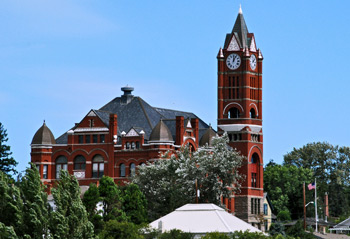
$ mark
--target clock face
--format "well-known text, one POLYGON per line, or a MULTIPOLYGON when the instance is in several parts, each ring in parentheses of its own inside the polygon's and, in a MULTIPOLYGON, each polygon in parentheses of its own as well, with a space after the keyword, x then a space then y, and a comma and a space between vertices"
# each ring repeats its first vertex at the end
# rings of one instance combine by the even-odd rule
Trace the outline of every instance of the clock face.
POLYGON ((241 60, 240 56, 234 53, 228 56, 226 60, 226 64, 229 69, 233 70, 237 69, 240 65, 241 64, 241 60))
POLYGON ((257 59, 256 61, 256 56, 255 55, 251 55, 250 58, 250 66, 252 70, 255 70, 256 69, 257 59))

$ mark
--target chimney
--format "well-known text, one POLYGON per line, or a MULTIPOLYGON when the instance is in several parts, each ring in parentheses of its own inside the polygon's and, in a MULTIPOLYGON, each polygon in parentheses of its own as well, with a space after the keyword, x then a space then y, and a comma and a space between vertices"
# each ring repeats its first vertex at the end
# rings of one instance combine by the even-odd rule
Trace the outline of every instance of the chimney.
POLYGON ((176 142, 175 142, 176 144, 181 146, 183 143, 184 127, 184 117, 182 116, 176 116, 176 142))
POLYGON ((115 114, 110 114, 109 121, 109 135, 110 137, 109 142, 113 142, 115 134, 116 136, 117 134, 117 115, 115 114))

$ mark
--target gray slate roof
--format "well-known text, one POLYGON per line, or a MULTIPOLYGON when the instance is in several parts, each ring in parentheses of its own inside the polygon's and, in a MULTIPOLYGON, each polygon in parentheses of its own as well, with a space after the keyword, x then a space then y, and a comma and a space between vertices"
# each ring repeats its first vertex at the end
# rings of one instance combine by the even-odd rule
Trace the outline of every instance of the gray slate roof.
MULTIPOLYGON (((182 116, 186 119, 198 118, 194 113, 153 107, 151 106, 140 97, 132 96, 130 101, 126 101, 121 97, 116 97, 98 110, 94 110, 94 111, 108 127, 109 125, 109 113, 117 114, 118 130, 118 135, 121 135, 122 131, 128 132, 132 127, 144 131, 146 135, 144 135, 146 142, 149 140, 152 130, 159 122, 162 118, 163 121, 169 129, 174 140, 175 139, 176 131, 176 116, 182 116)), ((199 119, 199 139, 201 137, 209 126, 204 121, 199 119)), ((55 140, 59 144, 66 144, 68 138, 66 133, 55 140)))
POLYGON ((239 43, 241 48, 250 47, 251 40, 252 39, 248 38, 248 29, 242 13, 239 13, 237 17, 233 28, 231 34, 227 34, 226 37, 224 46, 225 50, 228 46, 230 42, 232 34, 235 35, 238 40, 239 43))

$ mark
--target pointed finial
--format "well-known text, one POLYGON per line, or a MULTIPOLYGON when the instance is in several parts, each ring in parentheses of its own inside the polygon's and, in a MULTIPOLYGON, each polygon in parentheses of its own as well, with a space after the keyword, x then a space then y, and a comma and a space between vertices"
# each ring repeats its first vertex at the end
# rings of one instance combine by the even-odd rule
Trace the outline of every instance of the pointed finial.
POLYGON ((239 14, 243 14, 241 6, 241 5, 240 3, 239 14))
POLYGON ((45 124, 45 118, 43 121, 43 124, 45 124))

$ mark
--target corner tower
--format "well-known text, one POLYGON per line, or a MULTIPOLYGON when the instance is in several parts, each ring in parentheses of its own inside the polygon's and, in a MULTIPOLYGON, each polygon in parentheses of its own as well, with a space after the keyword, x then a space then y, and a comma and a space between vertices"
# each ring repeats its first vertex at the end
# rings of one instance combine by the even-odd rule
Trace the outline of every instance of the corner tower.
POLYGON ((260 228, 259 215, 263 213, 262 207, 263 203, 263 145, 262 122, 262 67, 263 57, 261 51, 256 46, 254 34, 249 32, 240 7, 232 32, 226 35, 224 47, 220 49, 217 56, 218 62, 218 133, 222 134, 226 131, 230 140, 229 145, 241 153, 247 160, 243 162, 240 172, 246 177, 242 185, 240 193, 232 196, 232 198, 224 200, 228 208, 235 213, 236 216, 260 228))

